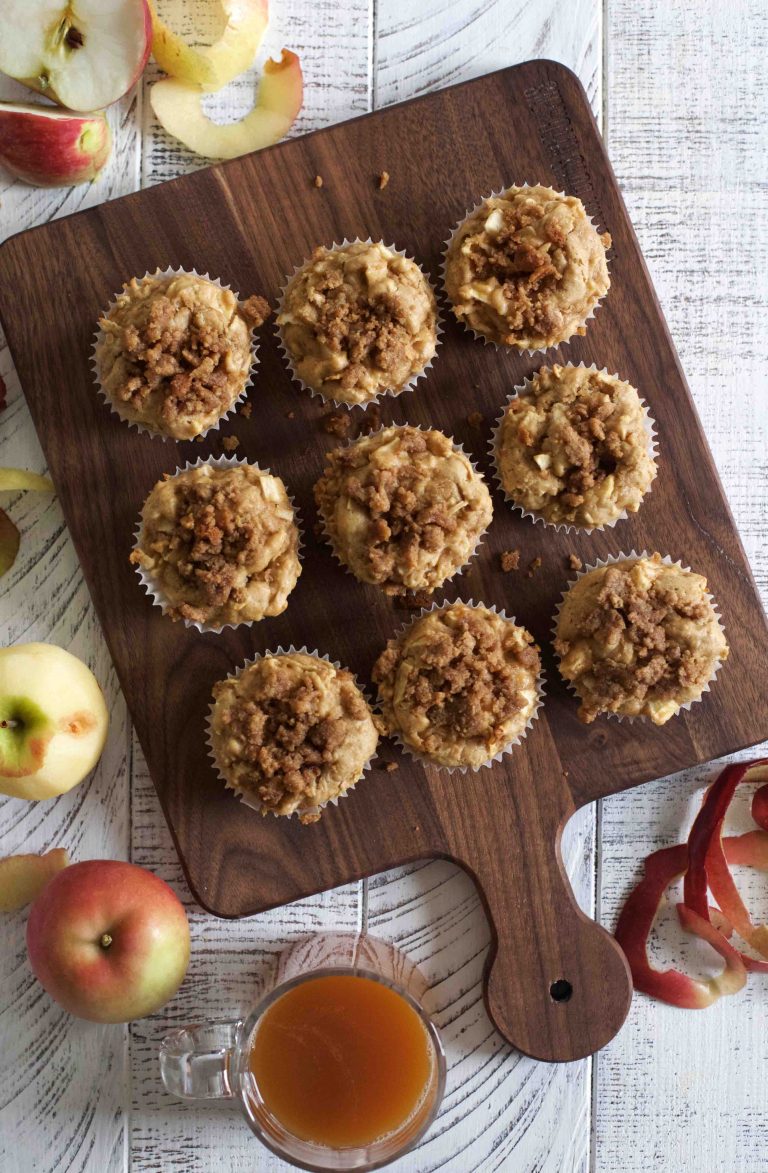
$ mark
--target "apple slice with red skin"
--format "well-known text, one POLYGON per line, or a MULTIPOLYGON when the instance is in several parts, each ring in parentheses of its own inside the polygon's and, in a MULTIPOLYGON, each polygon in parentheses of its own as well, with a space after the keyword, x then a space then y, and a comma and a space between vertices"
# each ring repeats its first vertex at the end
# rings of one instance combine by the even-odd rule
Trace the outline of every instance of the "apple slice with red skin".
POLYGON ((74 1016, 98 1022, 127 1022, 153 1013, 173 997, 186 974, 190 951, 189 926, 184 908, 172 889, 153 873, 127 862, 95 860, 73 864, 50 881, 32 906, 27 927, 27 949, 32 970, 50 996, 74 1016))
POLYGON ((152 26, 147 0, 4 0, 0 6, 0 70, 70 110, 85 112, 99 110, 117 100, 130 90, 143 72, 151 48, 152 26))
POLYGON ((0 102, 0 164, 13 175, 29 184, 44 187, 76 185, 94 180, 108 160, 111 148, 111 133, 104 114, 80 115, 41 105, 0 102))
MULTIPOLYGON (((149 0, 153 27, 152 53, 158 65, 174 79, 197 86, 208 92, 216 91, 250 68, 265 34, 268 23, 268 0, 218 0, 226 23, 220 38, 212 45, 200 48, 190 46, 180 37, 174 34, 157 12, 156 0, 149 0)), ((178 7, 184 12, 183 0, 179 0, 178 7)))
POLYGON ((169 78, 156 83, 150 91, 150 101, 154 112, 162 127, 198 155, 214 159, 231 159, 276 143, 286 135, 301 109, 303 94, 303 83, 299 57, 284 48, 279 61, 268 60, 265 64, 256 106, 243 120, 227 124, 217 124, 207 117, 202 109, 203 90, 169 78))
POLYGON ((21 854, 0 859, 0 912, 15 912, 35 900, 49 881, 70 863, 66 849, 57 848, 43 854, 21 854))

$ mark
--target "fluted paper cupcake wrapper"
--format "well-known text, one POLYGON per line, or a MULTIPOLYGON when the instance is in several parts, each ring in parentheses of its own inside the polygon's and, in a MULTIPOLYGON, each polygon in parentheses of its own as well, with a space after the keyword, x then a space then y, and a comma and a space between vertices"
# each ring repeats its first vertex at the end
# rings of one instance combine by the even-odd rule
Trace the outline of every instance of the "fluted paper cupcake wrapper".
MULTIPOLYGON (((475 773, 500 761, 514 750, 526 737, 544 704, 546 677, 544 672, 541 668, 536 678, 536 698, 533 709, 522 731, 496 753, 479 765, 445 765, 434 760, 412 748, 402 737, 399 732, 393 732, 388 734, 398 745, 405 754, 424 765, 436 768, 450 774, 460 774, 475 773)), ((476 610, 488 610, 514 626, 523 627, 516 620, 494 605, 475 601, 471 599, 467 601, 460 599, 450 603, 434 603, 429 607, 424 608, 395 632, 392 639, 399 642, 405 633, 425 616, 435 611, 442 612, 457 606, 466 606, 476 610)), ((382 713, 382 707, 380 702, 377 706, 377 712, 382 713)))
MULTIPOLYGON (((207 466, 218 469, 226 469, 247 465, 268 476, 278 477, 267 468, 262 468, 259 464, 231 456, 200 458, 193 462, 188 462, 182 467, 177 467, 174 473, 169 475, 170 480, 189 470, 207 466)), ((141 584, 154 606, 158 606, 164 615, 173 604, 148 572, 139 564, 134 564, 134 569, 141 584)), ((184 626, 194 628, 202 633, 208 632, 219 633, 227 628, 248 627, 261 620, 243 620, 238 623, 226 623, 219 626, 183 619, 184 626)), ((293 520, 298 533, 296 555, 299 562, 299 578, 301 573, 301 554, 304 543, 300 515, 294 499, 281 479, 284 486, 293 514, 293 520)), ((143 524, 140 518, 134 534, 133 551, 137 550, 140 546, 143 533, 143 524)))
POLYGON ((414 389, 417 382, 426 377, 433 364, 438 351, 443 330, 443 322, 437 292, 428 274, 405 250, 399 249, 393 244, 386 244, 382 241, 374 241, 370 237, 365 240, 358 238, 350 240, 345 237, 341 242, 334 242, 327 247, 330 252, 339 251, 353 244, 380 244, 389 251, 416 264, 433 295, 435 308, 435 350, 428 362, 410 377, 401 388, 384 388, 364 402, 354 403, 334 399, 306 383, 297 372, 290 352, 285 343, 279 319, 283 311, 285 296, 288 288, 298 275, 313 262, 311 257, 304 260, 301 265, 296 266, 281 288, 275 316, 275 329, 278 339, 279 348, 292 379, 302 390, 330 405, 351 410, 358 407, 365 411, 374 403, 388 397, 398 397, 414 389))
MULTIPOLYGON (((579 579, 596 570, 627 560, 653 559, 653 552, 644 551, 638 552, 633 549, 628 553, 621 553, 600 559, 578 571, 567 584, 556 607, 552 627, 553 641, 557 640, 560 615, 568 593, 579 579)), ((718 660, 709 679, 702 688, 700 695, 682 704, 673 716, 677 716, 680 711, 688 711, 710 690, 724 661, 718 660)), ((643 715, 625 714, 610 711, 598 714, 622 722, 644 722, 650 719, 643 715)), ((706 592, 705 597, 710 604, 724 638, 726 634, 716 602, 711 593, 706 592)), ((680 560, 673 559, 667 554, 660 558, 665 565, 675 567, 685 572, 692 572, 690 567, 684 566, 680 560)), ((561 678, 571 693, 580 701, 581 697, 574 684, 563 677, 561 672, 561 678)), ((559 670, 561 658, 555 651, 559 670)))
MULTIPOLYGON (((504 353, 530 356, 546 353, 570 342, 575 337, 579 336, 577 332, 580 327, 586 327, 588 322, 592 320, 611 288, 598 300, 584 319, 568 337, 545 347, 520 347, 503 345, 475 330, 465 319, 455 314, 452 301, 447 288, 446 274, 449 250, 455 237, 467 219, 480 209, 487 200, 500 197, 511 187, 528 188, 535 185, 525 182, 521 184, 512 184, 493 190, 468 209, 454 227, 444 244, 441 268, 441 281, 443 293, 454 317, 475 339, 504 353)), ((593 218, 587 214, 585 209, 585 213, 590 224, 599 232, 593 218)), ((610 263, 606 255, 606 264, 610 281, 610 263)), ((557 195, 567 198, 565 191, 556 191, 557 195)))
MULTIPOLYGON (((422 590, 432 591, 444 589, 447 584, 462 575, 468 568, 473 560, 478 554, 488 532, 488 526, 480 534, 471 552, 465 562, 444 579, 441 583, 433 587, 424 587, 406 588, 404 596, 422 590)), ((356 581, 381 591, 381 584, 369 583, 357 577, 336 549, 325 518, 318 509, 318 513, 321 523, 321 531, 335 561, 356 581)), ((341 446, 345 449, 353 447, 361 439, 372 439, 387 430, 409 428, 427 432, 437 430, 432 428, 424 428, 420 425, 404 424, 400 425, 391 424, 384 425, 365 436, 341 446)), ((455 452, 464 456, 477 476, 488 486, 481 472, 464 448, 451 437, 444 433, 451 443, 455 452)))
MULTIPOLYGON (((246 399, 259 363, 255 328, 249 328, 250 367, 242 390, 227 409, 217 420, 195 437, 177 438, 151 428, 142 422, 128 418, 103 387, 100 376, 99 361, 100 350, 106 340, 106 336, 100 325, 95 333, 90 361, 97 392, 113 413, 125 424, 143 434, 166 441, 185 443, 200 439, 217 430, 223 421, 234 414, 239 405, 246 399)), ((170 268, 146 273, 136 280, 140 283, 149 279, 155 280, 183 276, 195 277, 209 282, 224 290, 231 290, 231 286, 207 274, 199 274, 196 269, 170 268)), ((99 317, 109 317, 123 291, 114 295, 110 303, 99 317)), ((239 303, 241 295, 236 294, 239 303)))
MULTIPOLYGON (((236 794, 244 805, 261 813, 265 813, 264 806, 255 795, 243 791, 229 781, 220 766, 216 757, 213 739, 212 723, 215 705, 211 703, 206 722, 206 741, 208 752, 217 776, 224 784, 226 788, 236 794)), ((316 649, 311 651, 305 646, 298 648, 291 644, 287 649, 279 645, 276 650, 254 655, 229 674, 226 679, 238 678, 242 673, 260 660, 280 656, 303 654, 328 663, 337 670, 341 669, 341 663, 332 659, 326 654, 322 654, 316 649)), ((370 770, 378 751, 378 744, 373 753, 365 763, 358 778, 339 794, 314 807, 300 808, 287 815, 281 815, 269 809, 265 812, 276 818, 288 818, 318 814, 329 805, 335 806, 352 791, 370 770)), ((350 673, 353 677, 354 682, 366 701, 370 710, 375 711, 370 699, 354 674, 350 673)))
MULTIPOLYGON (((557 531, 581 533, 599 532, 614 527, 619 521, 626 520, 630 515, 625 508, 613 520, 598 525, 588 526, 562 522, 556 523, 549 520, 540 513, 529 509, 518 502, 504 487, 499 464, 499 449, 501 428, 510 403, 515 399, 531 395, 533 388, 533 375, 514 387, 494 425, 489 446, 489 451, 494 471, 494 479, 506 501, 512 509, 519 512, 524 517, 557 531)), ((641 398, 640 402, 644 415, 648 454, 657 467, 658 451, 658 442, 655 422, 645 400, 641 398)), ((611 375, 605 367, 598 369, 594 363, 587 366, 583 361, 578 364, 559 364, 563 366, 575 366, 623 381, 618 374, 611 375)), ((643 503, 652 489, 655 477, 643 495, 643 503)))

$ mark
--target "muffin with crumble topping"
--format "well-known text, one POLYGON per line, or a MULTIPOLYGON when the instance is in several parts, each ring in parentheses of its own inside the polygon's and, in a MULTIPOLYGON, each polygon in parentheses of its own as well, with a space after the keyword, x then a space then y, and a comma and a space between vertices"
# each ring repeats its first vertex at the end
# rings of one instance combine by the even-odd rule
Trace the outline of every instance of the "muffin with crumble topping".
POLYGON ((656 725, 664 724, 691 702, 699 700, 730 651, 703 576, 663 559, 657 552, 651 556, 626 557, 584 572, 567 590, 558 616, 555 646, 561 674, 580 698, 579 718, 587 724, 603 713, 648 718, 656 725))
POLYGON ((330 543, 337 557, 359 581, 376 585, 393 595, 420 590, 433 591, 460 570, 472 556, 492 517, 492 503, 486 484, 463 452, 444 433, 405 425, 388 427, 328 454, 325 472, 315 486, 315 497, 330 543))
POLYGON ((434 356, 437 343, 437 307, 434 292, 417 263, 381 243, 357 242, 316 249, 308 262, 288 281, 276 321, 293 374, 312 391, 343 405, 367 404, 384 392, 400 394, 417 379, 434 356))
POLYGON ((484 339, 519 351, 551 348, 586 330, 586 322, 608 290, 610 283, 605 255, 611 243, 609 234, 598 234, 578 197, 564 195, 542 185, 510 188, 499 195, 487 198, 456 227, 446 252, 444 274, 446 291, 456 317, 484 339))
POLYGON ((299 557, 300 536, 290 498, 281 479, 251 464, 223 459, 193 465, 156 483, 142 507, 140 531, 131 557, 146 587, 169 617, 210 630, 252 622, 282 613, 301 572, 299 557))
POLYGON ((485 607, 458 602, 423 613, 388 643, 373 669, 386 731, 399 739, 410 752, 442 767, 480 769, 523 737, 539 703, 541 663, 538 649, 528 631, 509 619, 485 607))
POLYGON ((246 390, 253 361, 251 331, 265 321, 270 311, 266 300, 256 294, 242 303, 230 289, 193 273, 158 273, 129 281, 108 311, 100 319, 94 359, 98 384, 118 417, 148 432, 177 440, 193 439, 220 422, 246 390))
POLYGON ((358 782, 376 750, 378 739, 377 722, 351 673, 312 653, 292 652, 262 656, 244 670, 215 684, 208 736, 214 762, 224 781, 248 804, 266 814, 286 816, 296 813, 303 824, 317 822, 326 803, 342 796, 358 782))

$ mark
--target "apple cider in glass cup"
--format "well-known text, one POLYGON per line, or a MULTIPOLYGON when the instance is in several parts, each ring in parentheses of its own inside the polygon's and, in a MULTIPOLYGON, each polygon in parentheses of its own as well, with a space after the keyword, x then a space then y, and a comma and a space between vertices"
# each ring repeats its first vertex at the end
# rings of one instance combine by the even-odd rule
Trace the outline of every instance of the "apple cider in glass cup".
POLYGON ((276 986, 244 1021, 181 1030, 163 1040, 160 1057, 162 1078, 168 1091, 187 1099, 235 1097, 253 1132, 269 1149, 298 1167, 313 1171, 336 1170, 365 1171, 383 1167, 413 1148, 432 1123, 441 1102, 445 1080, 445 1058, 440 1039, 421 1002, 426 984, 419 970, 394 947, 376 939, 349 934, 326 934, 299 943, 281 957, 276 986))

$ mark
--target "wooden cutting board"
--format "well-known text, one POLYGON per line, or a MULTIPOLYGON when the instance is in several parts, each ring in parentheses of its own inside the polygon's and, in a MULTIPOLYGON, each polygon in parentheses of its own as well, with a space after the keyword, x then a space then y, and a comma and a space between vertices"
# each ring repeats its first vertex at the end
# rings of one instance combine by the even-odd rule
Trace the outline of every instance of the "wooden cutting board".
MULTIPOLYGON (((547 1060, 574 1060, 603 1046, 622 1025, 632 992, 625 960, 615 941, 576 907, 559 855, 560 832, 578 806, 768 738, 768 631, 749 568, 586 96, 574 75, 558 64, 540 61, 521 65, 211 168, 20 234, 0 249, 0 311, 19 373, 151 772, 192 891, 201 906, 221 917, 243 916, 419 858, 439 855, 456 861, 475 878, 494 929, 495 945, 486 974, 487 1009, 502 1034, 523 1052, 547 1060), (259 291, 274 300, 286 275, 319 244, 370 235, 408 250, 438 279, 442 242, 467 208, 490 190, 527 180, 579 195, 600 227, 613 235, 611 292, 584 337, 547 354, 548 360, 594 363, 633 382, 649 404, 659 430, 660 474, 639 515, 595 536, 556 534, 511 512, 494 489, 495 519, 479 557, 437 599, 471 598, 504 607, 534 632, 543 648, 548 681, 544 712, 522 745, 492 769, 453 778, 383 748, 398 771, 374 770, 357 789, 313 826, 258 816, 219 783, 207 758, 204 728, 212 685, 253 653, 291 643, 325 651, 367 680, 380 649, 406 616, 390 599, 346 575, 312 533, 316 518, 311 488, 334 441, 319 424, 326 409, 290 382, 270 328, 263 333, 251 418, 237 417, 204 442, 176 444, 139 435, 117 420, 95 393, 88 359, 97 316, 126 278, 177 265, 220 277, 244 296, 259 291), (303 574, 284 615, 241 630, 204 635, 166 620, 149 603, 128 561, 136 519, 146 494, 163 473, 220 449, 224 433, 240 437, 239 453, 279 472, 299 502, 307 537, 303 574), (586 562, 633 548, 667 553, 706 574, 723 615, 732 653, 711 694, 663 728, 604 719, 584 727, 554 665, 550 639, 553 610, 568 579, 571 551, 586 562), (519 548, 521 571, 501 573, 499 552, 519 548), (567 1000, 553 998, 553 982, 572 988, 567 1000), (543 565, 531 578, 523 570, 537 556, 543 565), (382 191, 377 176, 386 169, 392 178, 382 191)), ((461 441, 487 474, 489 430, 509 391, 543 361, 486 348, 450 320, 433 369, 413 393, 382 401, 382 421, 436 426, 461 441)), ((355 408, 353 436, 364 415, 355 408)))

